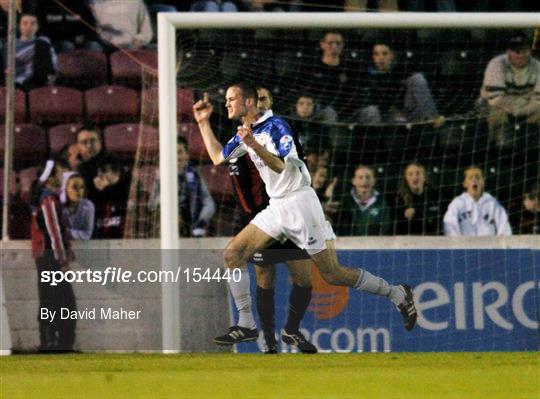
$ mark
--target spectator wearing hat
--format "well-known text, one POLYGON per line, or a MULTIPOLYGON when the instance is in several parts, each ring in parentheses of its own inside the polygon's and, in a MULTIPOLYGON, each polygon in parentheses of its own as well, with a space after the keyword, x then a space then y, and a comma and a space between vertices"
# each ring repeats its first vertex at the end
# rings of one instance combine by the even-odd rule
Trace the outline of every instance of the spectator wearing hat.
POLYGON ((531 41, 524 33, 518 33, 510 38, 506 53, 497 56, 489 62, 485 71, 483 83, 481 90, 481 102, 488 107, 488 121, 491 140, 499 146, 506 146, 512 142, 511 132, 507 127, 510 115, 516 118, 525 118, 528 124, 540 124, 540 62, 532 56, 531 41))

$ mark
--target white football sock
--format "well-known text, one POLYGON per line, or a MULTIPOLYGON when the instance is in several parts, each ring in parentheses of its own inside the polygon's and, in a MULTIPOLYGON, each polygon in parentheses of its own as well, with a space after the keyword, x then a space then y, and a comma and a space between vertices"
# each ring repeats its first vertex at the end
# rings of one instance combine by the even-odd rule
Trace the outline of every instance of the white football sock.
POLYGON ((241 270, 241 276, 240 281, 237 282, 231 279, 228 283, 232 295, 237 309, 239 313, 238 326, 251 329, 256 328, 256 325, 251 308, 252 304, 250 289, 250 278, 248 270, 241 270))
POLYGON ((405 299, 405 295, 402 289, 399 288, 399 286, 390 285, 387 281, 379 277, 377 277, 365 270, 361 270, 361 274, 354 288, 360 291, 365 291, 377 295, 385 296, 390 298, 396 305, 403 303, 405 299))

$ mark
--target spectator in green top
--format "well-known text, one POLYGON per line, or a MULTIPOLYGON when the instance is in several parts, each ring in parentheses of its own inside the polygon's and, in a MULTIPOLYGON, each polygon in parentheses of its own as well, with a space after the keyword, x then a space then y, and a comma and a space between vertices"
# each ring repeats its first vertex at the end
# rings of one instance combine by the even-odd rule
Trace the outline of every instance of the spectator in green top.
POLYGON ((391 230, 391 220, 390 211, 387 202, 381 194, 375 190, 376 180, 374 176, 374 171, 371 167, 363 165, 358 165, 355 170, 354 175, 351 181, 352 185, 350 192, 343 200, 340 209, 337 227, 338 234, 346 236, 389 235, 391 230))

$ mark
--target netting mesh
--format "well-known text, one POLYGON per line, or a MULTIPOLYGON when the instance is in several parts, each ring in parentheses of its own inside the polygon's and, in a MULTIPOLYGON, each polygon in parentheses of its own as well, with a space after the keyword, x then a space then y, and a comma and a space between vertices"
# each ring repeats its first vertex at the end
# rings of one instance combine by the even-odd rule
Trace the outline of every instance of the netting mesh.
MULTIPOLYGON (((491 128, 487 107, 479 98, 486 66, 492 58, 505 52, 509 32, 502 30, 333 30, 330 36, 319 30, 213 30, 181 31, 177 32, 178 74, 177 78, 179 134, 188 139, 191 160, 205 180, 216 204, 216 210, 208 235, 230 235, 239 228, 239 209, 230 186, 226 166, 212 166, 190 112, 191 104, 207 91, 214 105, 211 127, 224 144, 236 129, 235 123, 227 119, 223 96, 229 84, 248 79, 273 94, 273 112, 286 118, 298 135, 307 155, 306 162, 329 217, 338 232, 343 235, 441 234, 442 218, 451 199, 462 192, 463 170, 474 163, 484 171, 486 190, 500 201, 517 227, 523 212, 522 197, 534 185, 538 186, 539 138, 538 124, 530 123, 526 117, 511 117, 495 131, 491 128), (367 221, 364 229, 353 229, 350 213, 342 211, 351 194, 352 179, 359 164, 370 166, 376 179, 375 188, 384 199, 380 209, 386 216, 384 227, 378 217, 367 221), (418 232, 399 228, 407 196, 398 196, 405 168, 413 161, 425 169, 430 195, 431 216, 421 216, 418 232), (334 68, 321 66, 325 41, 342 41, 339 65, 334 68), (393 54, 393 75, 377 73, 376 52, 388 50, 393 54), (303 99, 314 106, 311 114, 302 111, 299 102, 303 99)), ((138 185, 133 185, 126 234, 130 237, 157 237, 159 233, 159 208, 149 203, 158 165, 157 130, 143 128, 134 173, 138 185)), ((146 71, 142 95, 142 125, 157 127, 157 77, 146 71)))

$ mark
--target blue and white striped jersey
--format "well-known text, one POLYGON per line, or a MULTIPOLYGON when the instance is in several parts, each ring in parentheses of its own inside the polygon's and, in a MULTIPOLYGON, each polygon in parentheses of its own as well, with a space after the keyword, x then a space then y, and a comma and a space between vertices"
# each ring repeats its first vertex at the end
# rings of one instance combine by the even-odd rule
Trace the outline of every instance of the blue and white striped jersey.
POLYGON ((282 198, 288 193, 311 186, 311 179, 307 167, 299 157, 293 138, 293 132, 285 120, 276 116, 269 110, 264 113, 254 124, 252 128, 253 134, 258 143, 271 153, 281 158, 285 163, 285 169, 280 173, 273 172, 252 149, 245 145, 237 134, 223 147, 222 154, 226 161, 248 154, 258 170, 265 185, 267 193, 270 198, 282 198))

